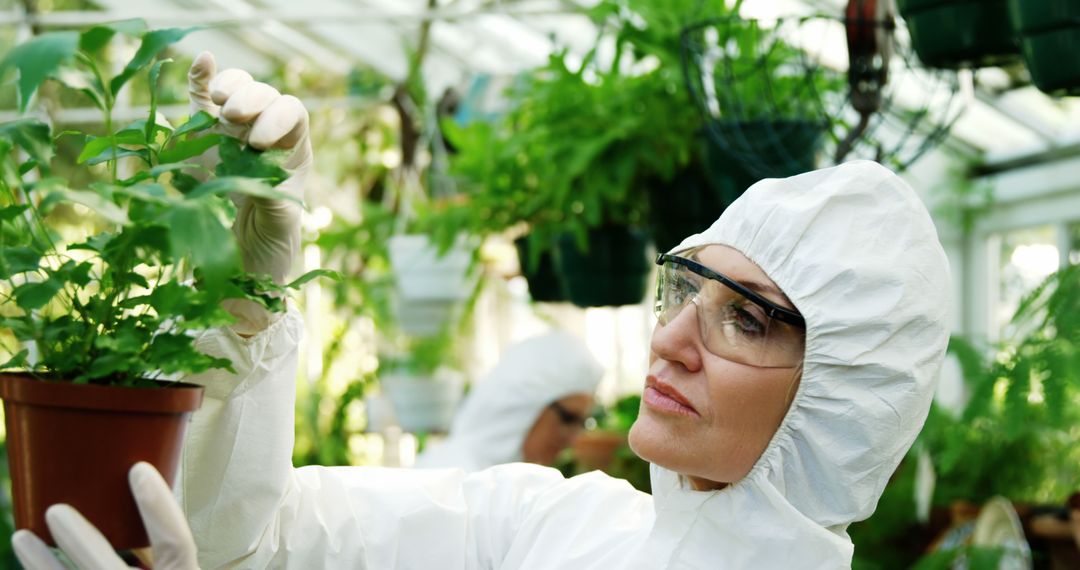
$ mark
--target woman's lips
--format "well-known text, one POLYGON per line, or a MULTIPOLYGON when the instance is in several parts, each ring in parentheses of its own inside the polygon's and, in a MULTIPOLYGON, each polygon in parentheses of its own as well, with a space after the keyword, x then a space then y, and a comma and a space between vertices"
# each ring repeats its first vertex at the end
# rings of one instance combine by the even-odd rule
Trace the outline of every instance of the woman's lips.
POLYGON ((643 400, 649 407, 658 411, 693 417, 701 417, 687 399, 672 386, 653 376, 648 376, 646 386, 643 395, 643 400))

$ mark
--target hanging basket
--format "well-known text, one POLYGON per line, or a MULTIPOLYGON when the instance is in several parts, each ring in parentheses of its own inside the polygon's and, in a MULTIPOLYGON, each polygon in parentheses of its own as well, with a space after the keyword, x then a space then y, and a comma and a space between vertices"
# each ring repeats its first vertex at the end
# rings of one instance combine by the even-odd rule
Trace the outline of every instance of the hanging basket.
POLYGON ((728 153, 720 148, 708 137, 702 136, 700 152, 696 153, 690 164, 668 182, 656 181, 648 187, 650 231, 657 251, 669 251, 690 235, 704 231, 716 221, 725 208, 742 194, 757 178, 728 153))
POLYGON ((982 67, 1007 63, 1018 60, 1020 51, 1010 21, 1006 0, 897 0, 897 6, 909 29, 912 45, 920 60, 927 66, 937 68, 982 67))
POLYGON ((1080 94, 1080 58, 1075 54, 1080 54, 1080 4, 1074 0, 1010 0, 1009 5, 1012 22, 1020 38, 1021 51, 1035 86, 1042 91, 1052 94, 1064 93, 1071 94, 1080 94))
POLYGON ((743 186, 739 193, 761 178, 782 178, 816 169, 827 129, 825 122, 811 120, 760 120, 735 121, 719 120, 711 122, 710 131, 716 139, 725 141, 726 156, 716 156, 716 167, 720 172, 731 176, 736 187, 743 186))
POLYGON ((402 430, 413 433, 446 433, 449 429, 463 394, 464 380, 460 374, 441 370, 430 376, 392 373, 380 376, 380 383, 394 409, 394 414, 402 430))
POLYGON ((16 528, 31 530, 52 546, 55 542, 45 521, 45 510, 55 503, 69 503, 99 529, 114 548, 129 549, 149 546, 149 541, 128 485, 128 472, 135 463, 145 461, 154 466, 171 486, 178 469, 182 444, 189 417, 202 403, 203 387, 177 382, 160 388, 133 388, 91 385, 39 380, 26 374, 0 374, 0 395, 3 399, 16 528))
POLYGON ((472 250, 460 241, 444 254, 440 256, 437 249, 426 235, 397 235, 388 240, 389 257, 396 279, 396 294, 394 300, 399 325, 403 332, 415 336, 431 336, 439 333, 447 323, 452 322, 458 318, 465 303, 470 297, 477 281, 469 272, 472 260, 472 250))
POLYGON ((514 243, 517 251, 522 274, 525 278, 528 284, 530 296, 534 302, 565 302, 569 300, 564 281, 560 275, 555 260, 553 248, 546 249, 536 254, 535 267, 532 261, 531 242, 527 236, 516 239, 514 243))
POLYGON ((900 172, 943 139, 965 107, 963 82, 969 81, 954 70, 928 69, 921 66, 907 41, 907 28, 875 4, 870 17, 858 12, 838 18, 817 15, 764 21, 732 17, 708 19, 684 27, 681 37, 684 75, 690 95, 702 113, 709 136, 747 170, 759 178, 782 176, 855 159, 876 160, 900 172), (847 44, 847 54, 834 49, 847 44))
POLYGON ((649 240, 644 231, 623 226, 605 226, 588 231, 588 251, 581 251, 573 235, 565 234, 559 237, 559 268, 564 278, 570 299, 578 307, 620 306, 640 303, 644 299, 651 267, 649 256, 649 240))

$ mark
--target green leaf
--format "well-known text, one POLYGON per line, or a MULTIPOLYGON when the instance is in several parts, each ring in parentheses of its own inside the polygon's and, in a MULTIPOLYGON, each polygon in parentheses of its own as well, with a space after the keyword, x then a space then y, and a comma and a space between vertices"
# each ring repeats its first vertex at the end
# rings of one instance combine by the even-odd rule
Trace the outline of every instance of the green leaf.
POLYGON ((231 275, 239 270, 239 257, 231 231, 223 225, 213 204, 206 200, 186 200, 176 204, 166 212, 163 221, 169 228, 171 250, 175 258, 186 258, 191 260, 193 266, 200 269, 205 280, 211 289, 217 288, 226 282, 231 275))
MULTIPOLYGON (((173 131, 173 127, 168 122, 165 117, 157 113, 155 116, 157 118, 156 123, 155 130, 170 133, 173 131)), ((140 119, 127 124, 122 130, 131 130, 146 131, 148 120, 146 119, 140 119)))
POLYGON ((164 150, 159 153, 159 161, 162 163, 176 163, 193 157, 200 156, 209 149, 221 142, 223 135, 215 134, 211 134, 200 137, 186 140, 181 140, 172 145, 169 149, 164 150))
POLYGON ((7 369, 22 369, 28 367, 28 360, 27 360, 29 352, 27 349, 23 349, 5 362, 0 365, 0 370, 7 369))
POLYGON ((131 37, 138 37, 146 31, 146 21, 139 19, 129 19, 120 21, 97 25, 81 33, 79 40, 79 48, 83 51, 90 53, 96 52, 106 45, 118 32, 131 37))
POLYGON ((79 36, 75 31, 60 31, 42 34, 12 49, 0 63, 0 80, 5 75, 8 69, 15 68, 18 72, 17 90, 19 99, 19 112, 25 112, 30 99, 41 83, 63 63, 73 58, 78 48, 79 36))
POLYGON ((9 222, 19 217, 24 212, 29 209, 29 206, 25 204, 17 204, 9 206, 0 209, 0 223, 9 222))
MULTIPOLYGON (((81 152, 77 159, 77 163, 81 164, 104 154, 112 154, 105 152, 114 148, 118 148, 122 145, 137 146, 141 146, 145 147, 147 143, 144 133, 140 130, 125 130, 115 134, 113 137, 106 136, 100 137, 89 137, 81 152)), ((95 162, 89 162, 89 164, 96 164, 104 160, 98 160, 95 162)))
POLYGON ((161 67, 166 63, 171 63, 173 59, 164 59, 154 63, 150 70, 149 75, 150 105, 145 131, 145 139, 148 143, 154 141, 154 137, 157 121, 157 97, 158 83, 161 67))
POLYGON ((86 262, 77 263, 72 260, 67 260, 60 268, 49 271, 52 276, 65 283, 71 283, 79 287, 85 287, 91 280, 90 273, 93 267, 92 263, 86 262))
POLYGON ((334 280, 341 280, 342 278, 341 274, 336 271, 324 269, 318 269, 307 272, 285 286, 287 288, 296 289, 308 282, 319 277, 325 277, 334 280))
POLYGON ((223 195, 231 193, 237 193, 259 198, 274 200, 284 200, 302 204, 299 199, 287 193, 276 190, 260 180, 240 177, 222 177, 203 183, 198 186, 187 195, 189 199, 196 199, 208 195, 223 195))
POLYGON ((214 117, 205 111, 200 110, 193 115, 183 124, 178 127, 173 134, 174 137, 204 130, 210 128, 218 123, 218 119, 214 117))
POLYGON ((172 163, 168 164, 161 164, 150 169, 149 174, 152 178, 156 179, 167 172, 174 172, 185 170, 185 169, 206 171, 206 169, 196 164, 184 163, 172 163))
POLYGON ((72 202, 81 204, 93 210, 103 218, 114 224, 123 225, 129 222, 126 212, 106 197, 99 193, 90 191, 70 189, 65 188, 52 191, 43 199, 39 207, 42 212, 48 211, 54 204, 62 202, 72 202))
POLYGON ((28 314, 21 317, 4 317, 0 316, 0 329, 7 329, 11 331, 17 340, 23 341, 36 339, 37 333, 35 325, 39 322, 28 314))
POLYGON ((109 148, 100 154, 86 161, 87 166, 94 165, 113 160, 129 157, 136 157, 140 158, 145 162, 149 162, 149 151, 145 149, 135 149, 109 148))
POLYGON ((24 150, 40 164, 48 165, 52 158, 54 153, 49 126, 35 119, 21 119, 0 124, 0 139, 5 139, 24 150))
POLYGON ((103 110, 106 108, 105 103, 105 95, 96 77, 86 71, 70 66, 64 66, 60 67, 53 76, 58 81, 69 88, 83 93, 92 101, 97 108, 103 110))
POLYGON ((144 34, 139 48, 120 74, 114 77, 110 83, 110 91, 114 96, 128 80, 151 63, 157 56, 169 46, 178 41, 190 33, 199 29, 197 26, 190 28, 171 28, 156 30, 144 34))
POLYGON ((100 234, 95 235, 88 238, 84 242, 70 245, 66 248, 69 250, 87 250, 101 253, 115 235, 110 233, 105 232, 100 234))
POLYGON ((284 151, 269 151, 261 152, 248 147, 244 147, 239 140, 227 137, 219 144, 219 155, 221 160, 216 169, 216 174, 220 177, 238 176, 248 178, 257 178, 265 180, 272 185, 276 185, 287 178, 289 174, 281 165, 288 154, 284 151))
POLYGON ((63 286, 63 282, 53 277, 41 282, 25 283, 17 287, 13 291, 13 295, 16 301, 17 306, 27 311, 31 311, 41 308, 56 296, 63 286))
POLYGON ((0 248, 0 279, 7 279, 14 275, 38 269, 41 256, 40 252, 31 248, 19 246, 14 247, 7 246, 0 248))

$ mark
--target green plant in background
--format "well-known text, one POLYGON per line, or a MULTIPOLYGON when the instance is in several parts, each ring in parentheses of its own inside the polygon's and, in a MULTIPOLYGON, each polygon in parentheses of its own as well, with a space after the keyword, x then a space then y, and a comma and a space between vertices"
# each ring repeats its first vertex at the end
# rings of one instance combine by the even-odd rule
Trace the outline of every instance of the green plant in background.
MULTIPOLYGON (((728 13, 724 2, 639 0, 631 2, 604 0, 588 12, 602 30, 594 48, 580 65, 571 65, 565 52, 553 54, 546 65, 526 75, 508 94, 513 110, 492 124, 476 123, 463 127, 446 125, 448 137, 460 153, 452 159, 452 173, 465 182, 466 200, 447 209, 445 223, 449 227, 439 238, 443 243, 464 230, 484 235, 499 232, 524 221, 530 228, 530 239, 542 246, 557 235, 570 232, 584 248, 588 229, 611 224, 636 225, 644 224, 648 184, 669 180, 692 159, 701 125, 700 115, 686 91, 679 58, 679 35, 683 26, 701 13, 728 13), (601 62, 597 51, 608 42, 614 42, 616 52, 609 62, 601 62)), ((537 254, 546 247, 532 247, 537 254)))
MULTIPOLYGON (((185 374, 229 366, 228 362, 196 351, 189 331, 230 324, 233 318, 218 305, 225 298, 248 298, 273 310, 283 309, 282 299, 271 294, 285 291, 266 276, 245 275, 229 225, 233 209, 226 195, 236 192, 264 198, 293 199, 271 187, 288 175, 276 162, 280 157, 243 148, 237 140, 206 132, 216 121, 205 113, 197 113, 175 129, 158 116, 155 88, 163 66, 170 61, 159 57, 166 48, 195 29, 146 30, 141 22, 127 21, 83 30, 45 33, 11 50, 0 64, 0 77, 15 69, 20 110, 25 110, 38 87, 49 78, 79 92, 101 110, 105 131, 98 136, 68 130, 53 136, 48 125, 28 118, 0 125, 0 292, 5 302, 0 317, 3 351, 9 353, 0 368, 29 370, 35 374, 92 383, 131 385, 164 374, 185 374), (117 128, 111 116, 118 93, 130 79, 145 71, 150 89, 148 118, 117 128), (104 179, 79 186, 53 172, 52 162, 59 137, 84 140, 77 162, 85 170, 104 164, 104 179), (58 210, 86 208, 98 214, 92 235, 63 236, 50 222, 58 210), (113 77, 106 76, 108 44, 119 34, 140 38, 139 47, 132 59, 113 77), (223 160, 214 174, 190 160, 216 146, 223 160)), ((286 287, 294 287, 324 272, 309 273, 286 287)))
POLYGON ((935 197, 934 213, 936 218, 945 220, 965 234, 969 233, 973 228, 975 221, 986 212, 993 203, 993 186, 974 177, 973 171, 976 165, 973 161, 961 161, 950 166, 943 184, 934 190, 935 197))
POLYGON ((312 382, 298 384, 296 424, 296 441, 293 454, 294 465, 352 465, 358 462, 350 447, 352 437, 363 432, 364 423, 357 409, 362 403, 368 389, 374 379, 369 375, 363 375, 347 382, 342 389, 336 389, 331 379, 335 364, 341 360, 346 349, 347 326, 340 326, 336 330, 322 354, 322 374, 312 382))
POLYGON ((629 447, 626 440, 629 431, 636 419, 641 405, 641 395, 632 394, 621 397, 608 407, 597 407, 593 417, 597 426, 579 435, 580 439, 572 448, 562 452, 555 466, 568 477, 586 472, 598 467, 610 476, 627 480, 636 489, 650 493, 650 464, 636 455, 629 447), (590 457, 580 457, 578 453, 587 453, 590 457), (591 461, 597 461, 603 465, 591 465, 591 461))
POLYGON ((1016 502, 1060 504, 1080 486, 1080 447, 1080 360, 1080 266, 1068 266, 1051 276, 1024 298, 1010 322, 1019 332, 1016 337, 987 348, 953 337, 948 350, 959 360, 970 398, 958 416, 935 405, 910 455, 901 466, 886 491, 873 517, 850 528, 862 568, 902 568, 919 550, 911 546, 901 548, 907 537, 921 532, 915 517, 914 486, 915 454, 921 450, 929 454, 937 474, 932 504, 943 508, 960 499, 979 504, 998 494, 1016 502))

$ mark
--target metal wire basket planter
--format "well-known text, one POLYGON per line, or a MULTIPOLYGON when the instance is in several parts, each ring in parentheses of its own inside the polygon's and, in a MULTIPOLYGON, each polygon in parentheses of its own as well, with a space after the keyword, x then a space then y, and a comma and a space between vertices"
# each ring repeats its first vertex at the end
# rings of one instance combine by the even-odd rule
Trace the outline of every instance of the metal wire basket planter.
POLYGON ((911 49, 907 30, 891 14, 891 3, 869 0, 852 0, 844 17, 820 15, 764 21, 731 17, 705 20, 685 27, 681 37, 684 73, 690 94, 704 115, 708 137, 747 170, 760 177, 785 177, 817 167, 861 158, 876 160, 900 172, 944 139, 971 92, 969 76, 964 72, 924 68, 911 49))

